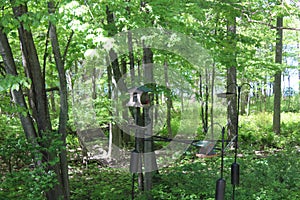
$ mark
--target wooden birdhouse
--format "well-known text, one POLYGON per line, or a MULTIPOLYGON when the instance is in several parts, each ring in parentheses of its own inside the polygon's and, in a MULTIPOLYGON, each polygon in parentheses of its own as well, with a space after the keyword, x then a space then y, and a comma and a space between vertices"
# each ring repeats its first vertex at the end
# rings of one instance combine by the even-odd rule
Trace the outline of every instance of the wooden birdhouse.
POLYGON ((141 87, 137 87, 129 89, 128 91, 130 95, 130 97, 129 101, 126 105, 126 106, 131 107, 146 107, 150 105, 151 100, 150 95, 151 97, 150 92, 153 91, 149 88, 145 86, 139 86, 141 87))

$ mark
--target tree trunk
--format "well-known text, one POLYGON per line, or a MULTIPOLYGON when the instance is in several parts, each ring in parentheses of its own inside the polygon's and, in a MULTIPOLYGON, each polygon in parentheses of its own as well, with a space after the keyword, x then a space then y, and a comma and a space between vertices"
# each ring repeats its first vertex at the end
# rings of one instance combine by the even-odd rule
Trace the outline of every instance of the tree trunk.
MULTIPOLYGON (((35 109, 37 125, 38 126, 39 134, 42 134, 42 132, 51 130, 51 125, 49 112, 47 102, 45 87, 45 82, 42 75, 41 68, 37 53, 33 39, 31 31, 25 29, 21 21, 18 29, 19 37, 21 44, 23 59, 23 63, 26 69, 27 69, 28 75, 32 82, 32 86, 33 90, 32 98, 34 103, 33 109, 35 109)), ((13 7, 14 16, 17 18, 28 13, 27 5, 26 4, 13 7)))
MULTIPOLYGON (((112 70, 111 65, 108 65, 107 68, 107 74, 108 90, 108 98, 111 99, 112 97, 112 70)), ((109 123, 109 145, 108 156, 110 160, 112 157, 113 139, 112 141, 113 137, 113 125, 111 121, 109 123)))
POLYGON ((96 68, 95 67, 91 70, 93 71, 92 78, 92 99, 96 99, 97 97, 96 82, 97 79, 96 74, 96 68))
POLYGON ((135 76, 134 61, 133 44, 132 41, 132 32, 130 31, 128 31, 128 43, 129 57, 130 73, 131 78, 131 82, 134 83, 135 79, 135 76))
POLYGON ((262 94, 261 87, 261 83, 259 80, 257 83, 257 94, 256 92, 257 96, 258 106, 259 112, 262 112, 262 94))
MULTIPOLYGON (((58 167, 60 171, 59 175, 61 176, 61 184, 64 195, 64 199, 66 200, 70 199, 69 181, 68 172, 68 166, 66 146, 67 129, 68 113, 67 87, 66 75, 65 73, 64 64, 61 55, 58 39, 57 35, 56 26, 50 22, 49 25, 50 26, 49 33, 51 41, 52 48, 53 54, 55 59, 56 67, 58 71, 60 85, 59 89, 60 97, 60 104, 59 125, 58 130, 61 136, 62 144, 63 142, 63 147, 60 153, 60 166, 58 167)), ((48 3, 49 14, 55 14, 55 6, 53 1, 48 3)))
POLYGON ((209 73, 207 68, 205 68, 205 82, 206 80, 205 87, 205 115, 204 119, 205 123, 205 128, 206 132, 204 133, 207 133, 208 129, 208 113, 209 97, 209 81, 210 83, 209 77, 209 73))
POLYGON ((210 116, 210 120, 211 132, 213 135, 214 131, 214 125, 213 127, 214 121, 214 100, 215 90, 214 92, 215 84, 215 60, 212 65, 212 71, 211 86, 211 101, 210 116))
MULTIPOLYGON (((19 115, 22 126, 26 136, 27 140, 31 142, 35 141, 35 140, 37 136, 36 130, 34 127, 33 122, 28 111, 24 96, 21 88, 20 90, 15 90, 11 91, 13 101, 19 106, 25 110, 26 110, 26 115, 24 112, 20 112, 19 115)), ((6 35, 3 31, 2 27, 0 27, 0 53, 2 57, 4 63, 4 67, 7 74, 9 74, 13 76, 18 76, 18 75, 12 52, 6 35)))
MULTIPOLYGON (((122 75, 119 64, 118 57, 117 53, 112 49, 109 52, 109 57, 112 70, 113 74, 112 74, 116 82, 118 83, 122 76, 122 75)), ((113 12, 112 13, 107 5, 106 8, 106 16, 107 22, 109 25, 108 35, 110 36, 114 36, 117 33, 116 30, 115 22, 113 12)), ((112 143, 116 145, 117 146, 121 147, 122 141, 122 130, 116 124, 112 124, 112 143)), ((122 91, 120 92, 125 92, 126 90, 125 85, 123 84, 118 84, 119 88, 118 89, 122 91)))
POLYGON ((51 108, 52 112, 56 113, 56 109, 55 98, 55 94, 54 93, 56 92, 52 91, 50 93, 50 98, 51 108))
MULTIPOLYGON (((274 81, 274 104, 273 123, 273 131, 278 134, 280 134, 281 108, 281 70, 277 70, 274 81)), ((282 28, 283 24, 283 17, 277 17, 277 32, 276 45, 275 62, 279 64, 283 63, 282 62, 282 54, 283 42, 282 44, 283 36, 283 32, 282 28)))
MULTIPOLYGON (((229 138, 232 138, 237 132, 237 122, 238 124, 237 117, 237 95, 228 98, 228 105, 227 109, 228 117, 228 134, 229 138)), ((237 72, 236 68, 237 64, 236 57, 236 52, 233 52, 230 56, 231 60, 230 65, 227 69, 227 92, 235 94, 237 94, 236 86, 237 82, 237 72)), ((227 31, 228 35, 230 39, 230 44, 232 47, 232 49, 236 49, 236 17, 232 17, 232 18, 228 20, 227 31)))
MULTIPOLYGON (((298 55, 298 95, 300 95, 300 52, 298 55)), ((300 44, 298 41, 297 46, 298 52, 300 49, 300 44)), ((298 102, 300 106, 300 96, 299 98, 299 102, 298 102)), ((297 35, 298 37, 298 33, 297 31, 297 35)))
POLYGON ((203 133, 206 133, 207 131, 205 120, 204 113, 204 106, 203 91, 203 83, 202 74, 200 71, 199 78, 199 90, 200 106, 201 113, 202 129, 203 133))
MULTIPOLYGON (((228 117, 228 134, 229 138, 232 138, 237 133, 236 130, 238 121, 237 120, 237 95, 233 95, 235 96, 228 97, 228 105, 227 109, 228 117)), ((227 69, 227 92, 230 93, 237 94, 236 85, 236 67, 231 67, 227 69)))
MULTIPOLYGON (((31 91, 30 96, 32 112, 37 123, 38 136, 42 138, 47 132, 52 131, 47 98, 46 96, 45 81, 41 71, 41 67, 39 61, 32 34, 28 27, 25 29, 22 21, 20 23, 18 30, 21 47, 23 63, 27 75, 31 81, 31 91)), ((43 162, 47 165, 46 172, 53 170, 56 174, 59 180, 59 170, 54 166, 50 165, 50 162, 54 160, 54 155, 49 150, 49 146, 50 142, 48 141, 39 144, 44 147, 43 148, 48 150, 42 150, 41 152, 43 155, 43 162)), ((28 116, 20 116, 21 120, 25 134, 29 140, 35 135, 37 135, 34 129, 33 122, 30 122, 28 116), (28 132, 30 129, 31 133, 28 132)), ((26 4, 20 4, 13 7, 13 12, 15 17, 18 18, 24 15, 27 15, 28 13, 26 4)), ((55 188, 45 192, 48 199, 57 199, 61 196, 62 192, 61 188, 57 186, 55 188)), ((19 93, 21 90, 18 92, 13 92, 13 95, 17 98, 15 98, 21 106, 25 106, 24 97, 19 93)), ((6 48, 10 44, 5 44, 6 48)), ((11 1, 13 5, 16 2, 11 1)), ((9 66, 13 67, 12 65, 9 66)))
POLYGON ((169 90, 169 86, 168 69, 168 65, 166 61, 165 60, 164 67, 164 71, 165 81, 167 89, 167 117, 166 122, 168 134, 168 138, 172 138, 173 137, 171 125, 171 111, 172 103, 171 94, 171 90, 169 90))
MULTIPOLYGON (((122 145, 128 146, 127 145, 129 144, 131 139, 130 134, 123 131, 122 132, 122 145)), ((126 58, 124 55, 121 60, 122 68, 122 73, 123 75, 127 73, 127 65, 126 58)), ((128 109, 123 109, 122 114, 122 118, 124 119, 128 119, 129 115, 128 117, 129 112, 128 114, 128 109)), ((126 108, 127 101, 125 100, 123 100, 122 103, 122 107, 125 108, 126 108)))
POLYGON ((267 94, 268 90, 267 92, 268 88, 267 87, 268 84, 267 77, 265 77, 264 82, 264 87, 263 85, 264 90, 263 88, 264 94, 264 112, 267 112, 267 98, 268 98, 267 94))
MULTIPOLYGON (((145 168, 146 170, 145 175, 145 179, 144 184, 145 182, 144 190, 148 191, 152 189, 153 182, 152 181, 153 175, 153 171, 157 169, 151 169, 152 166, 157 166, 156 161, 155 152, 154 154, 153 144, 154 146, 153 140, 145 140, 144 145, 144 150, 145 168), (146 169, 150 167, 150 171, 146 169)), ((151 49, 147 47, 143 43, 143 61, 144 77, 145 83, 152 83, 154 82, 153 71, 153 53, 151 49)), ((154 119, 153 118, 153 116, 146 116, 149 115, 149 108, 145 108, 144 111, 146 115, 145 120, 145 125, 151 123, 150 118, 154 119)), ((147 131, 147 135, 152 136, 153 127, 151 126, 145 131, 147 131)), ((148 196, 148 200, 149 199, 153 198, 150 196, 148 196)), ((150 105, 153 105, 153 102, 150 102, 150 105)), ((155 85, 151 84, 150 85, 154 87, 154 86, 155 85)))
MULTIPOLYGON (((244 92, 243 93, 242 95, 241 93, 240 106, 241 104, 240 113, 242 115, 246 114, 246 110, 248 98, 248 92, 249 94, 248 90, 244 92)), ((242 79, 243 82, 247 82, 247 81, 246 79, 242 79)))

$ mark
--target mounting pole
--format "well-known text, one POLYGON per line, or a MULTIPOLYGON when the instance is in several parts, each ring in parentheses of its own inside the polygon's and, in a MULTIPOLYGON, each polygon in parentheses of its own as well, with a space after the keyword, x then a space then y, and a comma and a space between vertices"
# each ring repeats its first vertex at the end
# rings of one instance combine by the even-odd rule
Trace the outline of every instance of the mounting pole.
POLYGON ((223 179, 224 163, 224 139, 225 131, 225 127, 222 127, 222 140, 221 157, 221 169, 220 173, 221 177, 217 180, 216 184, 216 188, 215 199, 218 200, 224 200, 225 198, 225 194, 226 182, 224 178, 223 179))

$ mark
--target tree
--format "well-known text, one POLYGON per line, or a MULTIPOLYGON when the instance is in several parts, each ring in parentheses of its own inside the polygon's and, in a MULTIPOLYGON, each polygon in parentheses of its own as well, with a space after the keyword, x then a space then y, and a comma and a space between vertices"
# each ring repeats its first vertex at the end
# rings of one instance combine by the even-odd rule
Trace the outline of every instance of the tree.
MULTIPOLYGON (((15 1, 11 1, 11 6, 15 19, 18 24, 18 30, 19 40, 21 44, 21 49, 23 65, 26 75, 31 81, 31 85, 28 97, 28 101, 30 106, 31 112, 28 111, 24 95, 21 89, 12 91, 14 102, 25 109, 27 114, 20 113, 21 122, 28 141, 32 143, 34 142, 36 146, 41 152, 43 156, 41 161, 45 167, 45 172, 49 172, 53 171, 56 175, 58 183, 45 192, 47 199, 58 199, 64 195, 64 199, 69 199, 68 178, 66 152, 65 150, 60 152, 60 162, 56 163, 57 152, 51 150, 52 141, 45 141, 46 138, 53 133, 48 106, 48 101, 46 91, 45 77, 42 71, 39 59, 39 53, 37 50, 31 28, 31 24, 28 17, 29 11, 27 3, 19 3, 15 1), (32 116, 28 114, 32 112, 32 116), (34 121, 31 120, 33 117, 34 121)), ((56 34, 56 30, 54 25, 50 22, 50 34, 52 43, 53 51, 60 76, 61 111, 60 116, 59 132, 61 135, 62 146, 58 149, 65 149, 65 144, 67 115, 68 113, 66 95, 67 97, 66 85, 66 81, 64 72, 62 59, 60 55, 58 41, 56 34)), ((17 70, 10 43, 4 30, 6 27, 1 27, 1 54, 5 63, 6 73, 14 76, 18 75, 17 70)), ((49 10, 52 14, 54 6, 52 1, 49 5, 49 10)), ((36 164, 40 165, 38 161, 36 164)))
POLYGON ((228 133, 229 137, 232 137, 237 134, 237 129, 236 127, 238 123, 237 120, 237 89, 236 91, 237 85, 237 55, 235 50, 237 46, 237 40, 236 42, 237 35, 236 18, 235 14, 228 14, 227 23, 227 36, 229 43, 229 45, 231 48, 227 50, 229 55, 228 56, 229 59, 226 67, 227 67, 227 90, 228 91, 226 92, 236 94, 231 97, 228 98, 227 116, 228 120, 228 133))
MULTIPOLYGON (((273 123, 273 131, 278 134, 280 134, 280 123, 281 107, 281 70, 277 70, 275 75, 274 84, 274 104, 273 123)), ((283 38, 283 29, 282 31, 283 23, 283 18, 284 17, 281 16, 277 17, 277 24, 276 26, 277 28, 276 45, 275 62, 279 64, 282 64, 282 58, 283 38)))
MULTIPOLYGON (((68 115, 67 84, 64 63, 65 58, 62 57, 59 43, 55 24, 49 21, 49 33, 51 41, 53 54, 55 60, 56 66, 59 76, 60 88, 59 86, 60 100, 60 105, 59 124, 58 131, 61 136, 61 140, 64 147, 66 147, 67 127, 68 115)), ((66 149, 63 148, 60 153, 59 158, 60 156, 60 171, 59 175, 61 176, 61 182, 63 190, 64 198, 66 199, 70 199, 69 181, 68 170, 68 165, 67 154, 66 149)), ((53 1, 48 2, 48 9, 50 14, 55 14, 55 6, 53 1)), ((66 48, 65 55, 66 55, 67 50, 66 48)), ((73 31, 71 35, 72 37, 73 31)))
MULTIPOLYGON (((27 139, 32 142, 36 139, 37 135, 36 131, 34 127, 32 119, 28 111, 27 105, 23 94, 23 90, 21 88, 18 90, 13 90, 11 91, 12 99, 16 104, 28 112, 24 113, 19 113, 19 115, 22 125, 25 134, 27 139)), ((3 27, 0 27, 0 51, 4 64, 5 71, 7 75, 11 75, 17 77, 18 75, 13 55, 6 33, 3 32, 3 27)))

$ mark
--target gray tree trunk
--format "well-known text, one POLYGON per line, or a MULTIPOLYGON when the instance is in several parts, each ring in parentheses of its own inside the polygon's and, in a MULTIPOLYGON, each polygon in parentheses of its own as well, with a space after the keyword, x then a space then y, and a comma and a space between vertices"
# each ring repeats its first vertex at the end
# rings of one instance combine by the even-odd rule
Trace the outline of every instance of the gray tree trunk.
MULTIPOLYGON (((227 109, 228 117, 228 134, 229 138, 232 138, 237 132, 237 95, 233 95, 232 97, 228 98, 228 105, 227 109)), ((227 92, 237 94, 236 86, 237 82, 237 72, 236 68, 237 64, 236 58, 236 54, 234 51, 230 56, 231 60, 230 65, 227 69, 227 92)), ((231 40, 230 42, 233 50, 234 49, 236 48, 236 17, 232 17, 232 18, 228 20, 227 31, 228 35, 231 40)))
MULTIPOLYGON (((157 166, 156 161, 156 159, 153 147, 153 141, 151 140, 145 140, 144 145, 144 152, 145 168, 146 170, 145 175, 144 188, 147 192, 148 191, 152 189, 153 182, 152 179, 154 174, 152 168, 150 173, 147 169, 148 168, 153 166, 157 166)), ((144 79, 146 83, 152 83, 154 82, 153 71, 153 53, 151 49, 147 47, 143 44, 143 59, 144 79)), ((146 115, 145 120, 145 124, 149 124, 151 119, 149 117, 151 116, 147 116, 149 113, 149 108, 145 108, 144 111, 146 115)), ((150 135, 146 137, 148 137, 152 135, 152 127, 150 127, 145 131, 147 131, 147 135, 150 135)), ((152 198, 149 194, 148 199, 152 198)), ((153 102, 150 102, 150 105, 153 105, 153 102)), ((153 83, 151 85, 154 87, 153 83)), ((153 119, 153 115, 151 118, 153 119)))
MULTIPOLYGON (((280 134, 281 116, 281 72, 282 71, 278 70, 275 75, 274 84, 274 103, 273 122, 273 131, 278 134, 280 134)), ((275 62, 279 64, 283 63, 282 62, 282 54, 283 42, 282 44, 283 36, 283 32, 282 28, 283 24, 283 17, 277 17, 277 32, 276 45, 275 62)))
MULTIPOLYGON (((28 111, 22 89, 18 89, 20 90, 15 90, 11 91, 13 101, 19 106, 28 112, 24 113, 25 112, 20 112, 19 115, 24 132, 28 141, 33 141, 36 139, 37 135, 36 130, 34 127, 33 122, 28 111)), ((18 76, 14 59, 11 48, 9 44, 8 39, 6 35, 3 31, 2 27, 0 27, 0 53, 2 57, 4 63, 4 67, 7 74, 9 74, 13 76, 18 76)))

